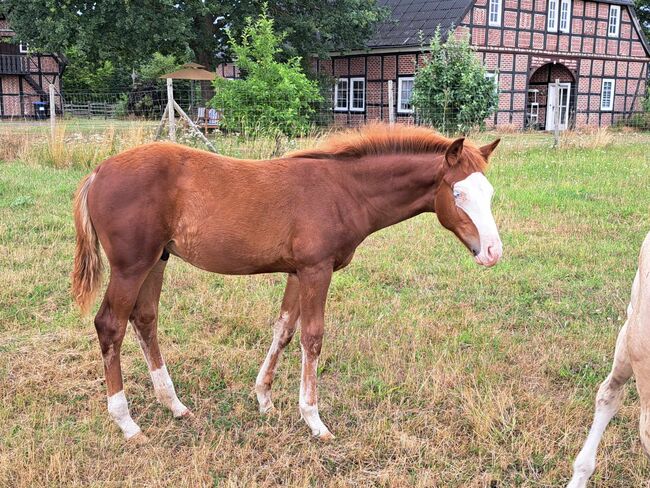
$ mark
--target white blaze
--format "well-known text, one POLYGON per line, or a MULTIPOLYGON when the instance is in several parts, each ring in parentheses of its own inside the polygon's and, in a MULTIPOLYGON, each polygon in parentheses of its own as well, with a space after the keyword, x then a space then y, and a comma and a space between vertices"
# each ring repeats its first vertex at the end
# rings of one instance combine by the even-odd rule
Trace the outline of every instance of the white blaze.
POLYGON ((496 263, 502 255, 502 245, 494 218, 491 211, 491 201, 494 193, 494 189, 485 176, 479 172, 475 172, 464 179, 454 184, 453 188, 456 205, 466 213, 475 225, 479 234, 480 242, 480 251, 475 259, 481 264, 490 266, 496 263))

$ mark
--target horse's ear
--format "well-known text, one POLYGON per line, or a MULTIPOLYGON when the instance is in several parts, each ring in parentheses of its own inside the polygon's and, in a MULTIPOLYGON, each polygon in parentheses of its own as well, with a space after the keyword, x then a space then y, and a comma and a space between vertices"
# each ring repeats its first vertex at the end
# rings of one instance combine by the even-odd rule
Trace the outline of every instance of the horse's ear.
POLYGON ((451 167, 457 164, 460 159, 463 150, 464 138, 459 138, 454 140, 447 150, 445 155, 445 159, 448 165, 451 167))
POLYGON ((500 143, 500 137, 493 142, 487 145, 480 147, 479 151, 486 161, 492 153, 500 143))

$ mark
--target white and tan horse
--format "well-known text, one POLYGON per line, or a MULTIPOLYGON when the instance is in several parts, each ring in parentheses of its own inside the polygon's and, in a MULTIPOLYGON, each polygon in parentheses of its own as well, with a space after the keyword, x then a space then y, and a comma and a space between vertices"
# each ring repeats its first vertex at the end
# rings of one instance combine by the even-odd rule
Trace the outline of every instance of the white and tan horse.
POLYGON ((632 288, 631 298, 627 313, 627 320, 620 331, 617 339, 612 370, 600 387, 596 399, 595 416, 587 439, 573 466, 573 476, 567 488, 577 488, 586 487, 589 478, 595 470, 597 447, 608 424, 621 406, 624 392, 624 384, 634 374, 641 403, 640 426, 641 441, 646 453, 650 455, 650 232, 642 245, 639 260, 639 267, 632 288))

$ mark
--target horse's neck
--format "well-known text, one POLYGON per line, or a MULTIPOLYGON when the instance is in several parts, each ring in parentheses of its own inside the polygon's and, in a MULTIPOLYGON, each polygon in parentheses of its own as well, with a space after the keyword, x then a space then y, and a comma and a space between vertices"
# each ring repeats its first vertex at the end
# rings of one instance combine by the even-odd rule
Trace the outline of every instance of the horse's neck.
POLYGON ((443 169, 442 158, 423 154, 397 154, 370 157, 366 157, 359 161, 342 165, 344 176, 344 183, 360 211, 364 215, 368 234, 410 218, 423 212, 432 210, 434 190, 441 178, 443 169))

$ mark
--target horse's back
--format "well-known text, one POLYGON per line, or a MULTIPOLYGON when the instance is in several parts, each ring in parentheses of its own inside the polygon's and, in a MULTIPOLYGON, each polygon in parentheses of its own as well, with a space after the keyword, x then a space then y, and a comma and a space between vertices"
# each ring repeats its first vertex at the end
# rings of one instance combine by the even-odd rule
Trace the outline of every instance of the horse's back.
POLYGON ((112 245, 142 247, 158 250, 162 244, 187 261, 199 267, 217 272, 237 274, 277 267, 287 257, 296 198, 291 193, 296 187, 284 163, 276 161, 251 161, 228 158, 170 143, 153 143, 129 150, 106 160, 98 169, 89 198, 89 209, 100 239, 110 258, 112 245))

